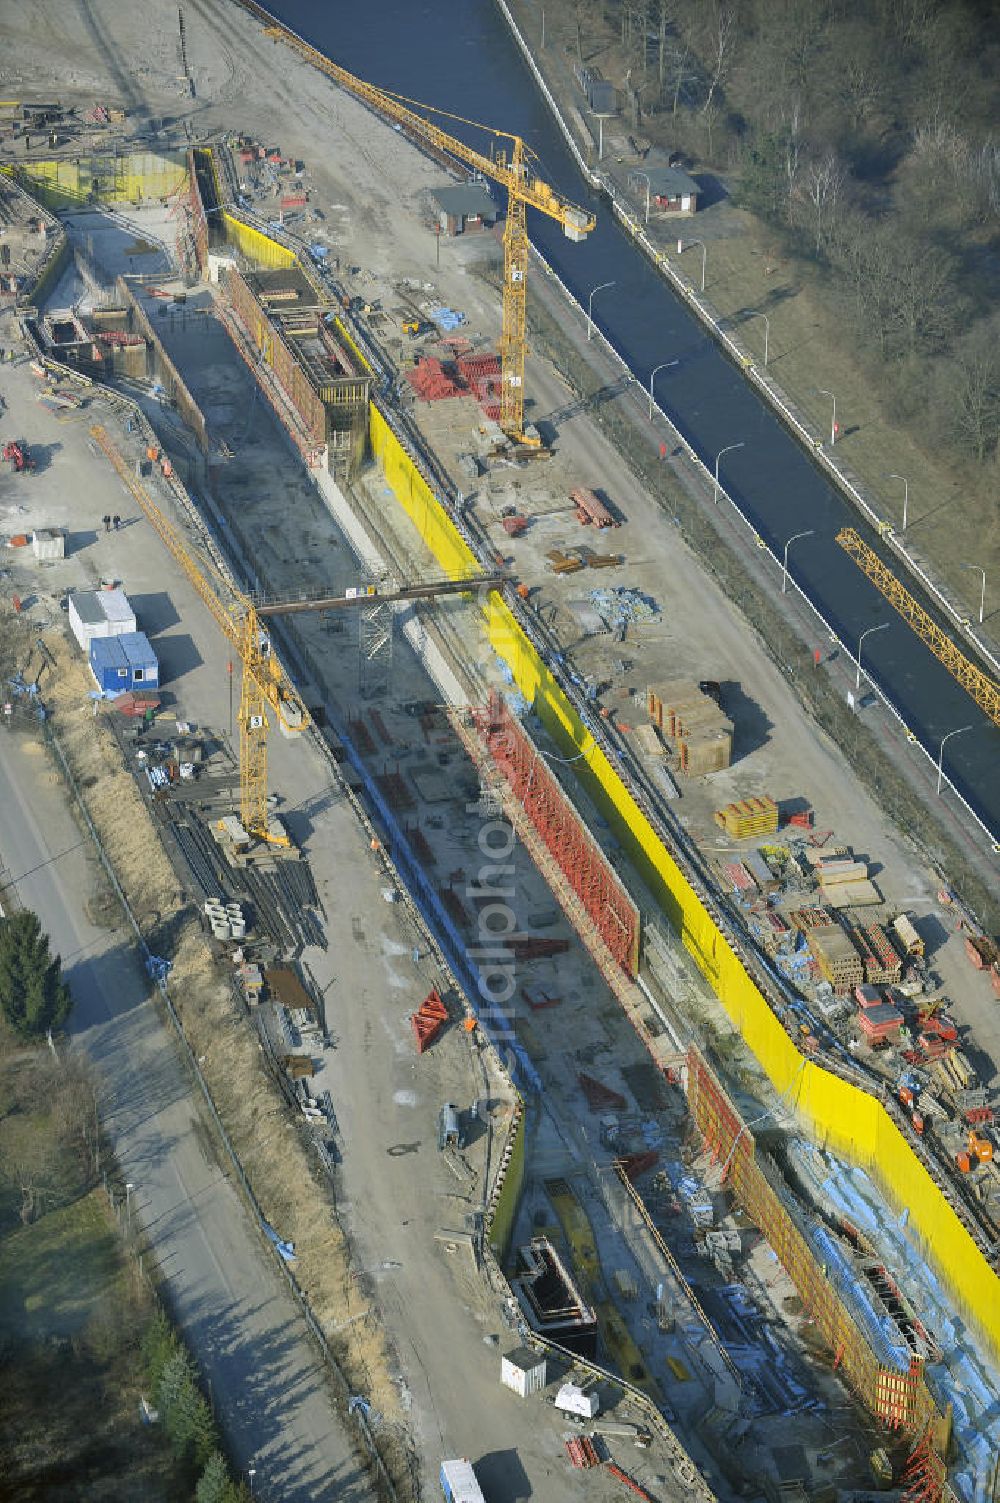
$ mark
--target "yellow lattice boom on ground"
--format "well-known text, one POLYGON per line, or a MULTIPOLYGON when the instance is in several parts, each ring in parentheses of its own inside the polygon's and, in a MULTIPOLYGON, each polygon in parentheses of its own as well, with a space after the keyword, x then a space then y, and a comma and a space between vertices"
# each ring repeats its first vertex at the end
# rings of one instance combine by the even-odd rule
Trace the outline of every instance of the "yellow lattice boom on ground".
POLYGON ((282 731, 295 734, 310 726, 309 712, 271 647, 270 638, 252 602, 235 589, 215 567, 196 561, 180 529, 163 514, 132 472, 124 457, 101 425, 93 425, 91 434, 214 618, 222 633, 234 645, 243 666, 240 722, 241 821, 249 834, 274 844, 288 845, 287 837, 271 833, 268 819, 266 742, 268 727, 265 705, 270 706, 282 731))
POLYGON ((1000 686, 966 656, 913 597, 884 563, 853 529, 846 528, 837 533, 836 540, 899 613, 911 626, 951 674, 995 724, 1000 725, 1000 686))

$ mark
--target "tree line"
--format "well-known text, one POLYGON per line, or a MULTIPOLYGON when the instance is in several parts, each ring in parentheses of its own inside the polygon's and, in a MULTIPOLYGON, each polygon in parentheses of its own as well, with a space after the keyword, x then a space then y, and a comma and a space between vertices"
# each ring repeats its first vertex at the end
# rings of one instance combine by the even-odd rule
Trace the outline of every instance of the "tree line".
POLYGON ((780 234, 787 250, 818 265, 862 349, 879 368, 896 417, 918 424, 925 435, 981 466, 998 458, 1000 415, 1000 139, 997 126, 1000 35, 994 6, 969 0, 603 0, 572 0, 580 42, 599 21, 615 29, 626 61, 626 94, 635 117, 668 116, 671 142, 730 171, 735 198, 780 234))

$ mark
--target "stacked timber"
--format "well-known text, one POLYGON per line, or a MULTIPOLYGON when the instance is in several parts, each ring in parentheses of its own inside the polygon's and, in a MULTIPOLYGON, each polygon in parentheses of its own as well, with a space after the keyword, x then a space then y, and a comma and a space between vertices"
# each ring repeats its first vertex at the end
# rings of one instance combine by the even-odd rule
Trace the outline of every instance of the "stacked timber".
POLYGON ((868 864, 847 854, 818 855, 814 864, 824 901, 835 909, 850 907, 870 906, 881 902, 881 897, 874 885, 868 878, 868 864))
POLYGON ((693 682, 682 680, 647 688, 647 708, 650 719, 661 732, 676 743, 682 771, 690 775, 702 775, 730 767, 732 754, 733 725, 718 705, 693 682))
POLYGON ((731 838, 740 839, 774 832, 778 829, 779 812, 777 802, 767 794, 732 803, 714 812, 714 820, 731 838))
POLYGON ((820 974, 830 983, 836 995, 846 995, 865 981, 862 959, 848 934, 838 925, 814 928, 807 933, 807 945, 815 960, 820 974))

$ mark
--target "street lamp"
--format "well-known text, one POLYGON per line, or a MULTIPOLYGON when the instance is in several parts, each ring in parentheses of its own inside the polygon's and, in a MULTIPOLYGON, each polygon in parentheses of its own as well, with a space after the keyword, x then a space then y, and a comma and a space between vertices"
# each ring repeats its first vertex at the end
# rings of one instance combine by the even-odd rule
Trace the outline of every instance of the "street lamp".
POLYGON ((657 373, 663 369, 675 367, 681 362, 677 359, 675 359, 656 366, 651 372, 649 380, 649 418, 651 421, 653 416, 654 394, 654 380, 657 373))
POLYGON ((832 402, 831 439, 831 446, 835 445, 836 439, 837 428, 836 415, 836 397, 833 392, 825 389, 818 389, 819 394, 831 396, 832 402))
POLYGON ((633 169, 631 176, 644 178, 646 183, 646 193, 645 222, 648 226, 650 212, 651 188, 650 175, 637 169, 633 169))
POLYGON ((967 727, 958 728, 947 733, 942 739, 940 744, 937 771, 937 785, 936 791, 939 796, 941 792, 943 774, 943 759, 944 747, 946 743, 951 737, 972 730, 973 726, 965 726, 967 727))
POLYGON ((868 628, 863 631, 859 638, 858 651, 857 655, 856 692, 860 690, 861 678, 861 654, 863 641, 868 635, 888 628, 891 623, 886 622, 868 628))
POLYGON ((131 1194, 135 1187, 133 1183, 126 1181, 126 1217, 128 1230, 131 1231, 131 1219, 130 1206, 131 1194))
POLYGON ((908 482, 907 478, 895 473, 890 473, 887 477, 901 480, 904 486, 903 518, 902 523, 902 531, 905 533, 907 527, 908 511, 908 482))
POLYGON ((250 1496, 253 1496, 253 1480, 256 1474, 256 1469, 253 1465, 247 1468, 247 1476, 248 1474, 250 1496))
POLYGON ((978 619, 981 625, 984 619, 986 576, 985 569, 981 566, 969 563, 963 563, 959 565, 963 569, 978 572, 981 576, 981 592, 978 619))
POLYGON ((766 314, 758 310, 744 310, 745 316, 754 316, 762 318, 765 324, 764 355, 764 366, 767 367, 768 363, 769 341, 769 319, 766 314))
POLYGON ((703 254, 702 261, 702 272, 700 289, 703 294, 705 289, 707 254, 707 249, 705 243, 700 240, 691 240, 685 243, 679 238, 677 244, 679 256, 686 250, 695 246, 701 246, 703 254))
POLYGON ((742 441, 738 443, 724 447, 716 456, 714 468, 714 502, 718 506, 720 484, 719 486, 719 463, 723 454, 745 447, 745 443, 742 441))
POLYGON ((786 593, 787 589, 788 570, 787 568, 789 548, 792 542, 807 536, 814 535, 814 529, 810 529, 793 535, 787 540, 784 546, 782 582, 782 593, 786 593))
POLYGON ((592 305, 594 296, 601 291, 616 285, 615 281, 612 280, 598 285, 592 289, 589 295, 588 300, 587 331, 587 341, 591 340, 593 328, 592 315, 592 305))

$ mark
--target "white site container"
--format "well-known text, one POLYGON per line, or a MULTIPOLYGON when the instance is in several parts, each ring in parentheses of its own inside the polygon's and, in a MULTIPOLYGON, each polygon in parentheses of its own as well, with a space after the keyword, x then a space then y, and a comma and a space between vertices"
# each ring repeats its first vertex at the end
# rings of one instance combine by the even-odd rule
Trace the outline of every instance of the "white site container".
POLYGON ((36 559, 46 561, 65 558, 65 537, 61 530, 53 529, 37 529, 32 534, 32 550, 36 559))
POLYGON ((124 591, 118 587, 108 590, 101 590, 95 593, 109 623, 110 629, 107 635, 116 636, 135 633, 137 629, 136 616, 124 591))
POLYGON ((501 1357, 501 1382, 522 1398, 542 1391, 546 1385, 546 1355, 522 1346, 501 1357))
POLYGON ((486 1503, 470 1462, 465 1458, 442 1461, 440 1471, 440 1483, 446 1503, 486 1503))
POLYGON ((554 1401, 555 1407, 563 1412, 584 1418, 593 1418, 599 1411, 599 1398, 595 1392, 586 1392, 574 1383, 565 1383, 559 1389, 554 1401))

